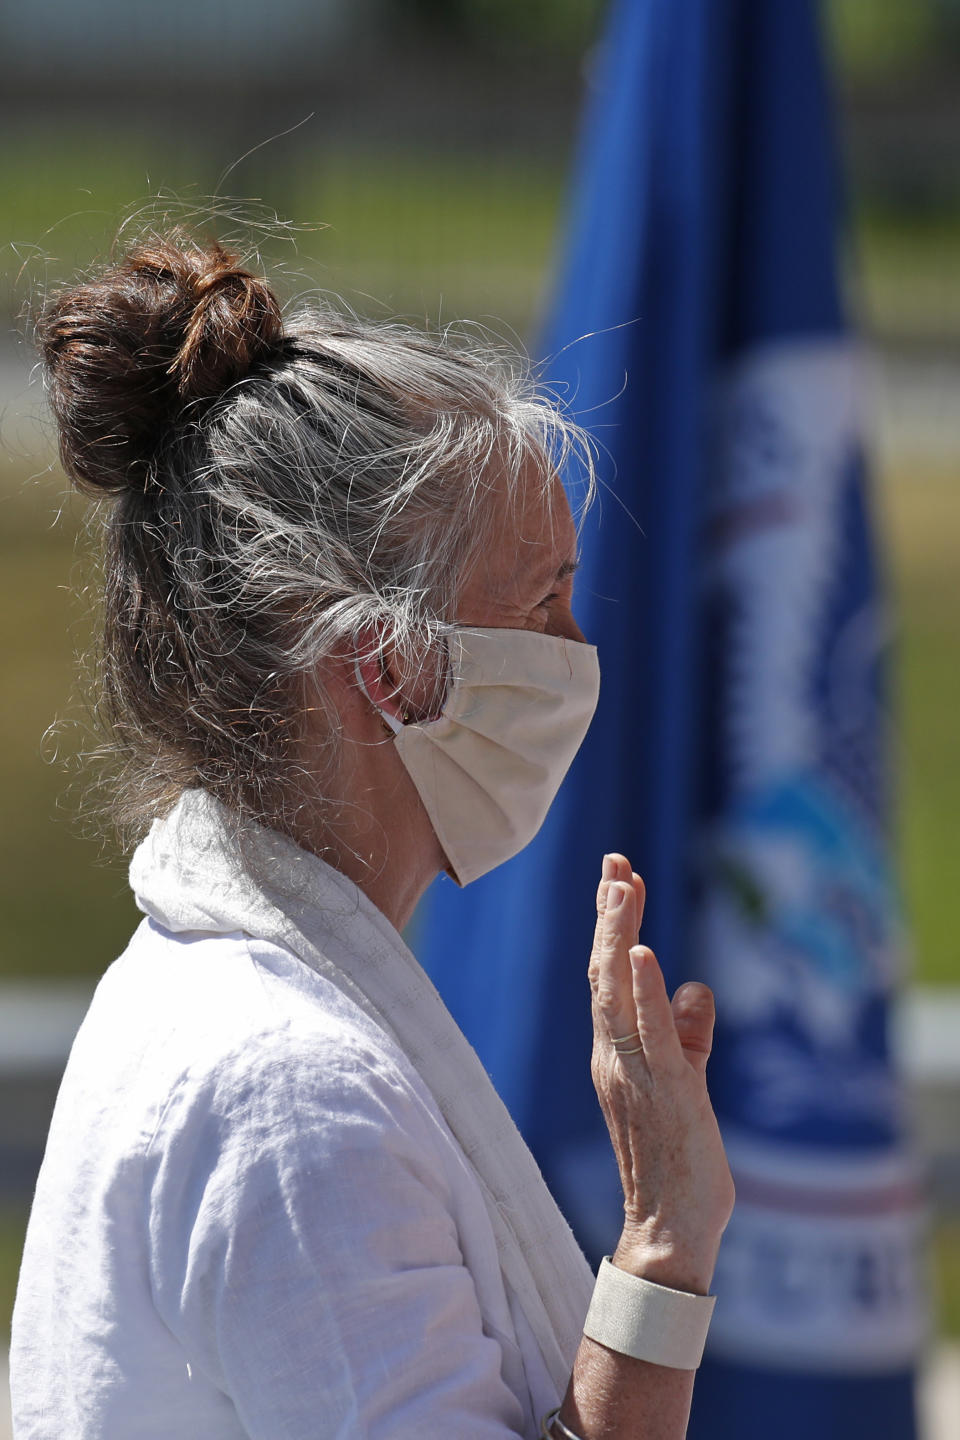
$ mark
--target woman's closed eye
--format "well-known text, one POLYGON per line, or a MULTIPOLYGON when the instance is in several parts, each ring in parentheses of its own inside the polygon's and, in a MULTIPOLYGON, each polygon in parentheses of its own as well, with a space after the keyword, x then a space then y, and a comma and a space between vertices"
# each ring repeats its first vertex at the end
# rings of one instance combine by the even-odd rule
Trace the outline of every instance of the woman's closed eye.
POLYGON ((569 603, 572 597, 574 575, 579 567, 579 561, 571 559, 563 564, 553 581, 554 587, 538 604, 536 608, 545 608, 558 601, 569 603))

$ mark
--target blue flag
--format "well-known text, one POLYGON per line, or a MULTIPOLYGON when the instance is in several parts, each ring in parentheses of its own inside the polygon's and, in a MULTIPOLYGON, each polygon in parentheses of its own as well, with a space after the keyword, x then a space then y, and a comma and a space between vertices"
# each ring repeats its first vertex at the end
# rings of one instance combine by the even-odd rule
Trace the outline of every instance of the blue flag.
POLYGON ((619 1183, 589 1077, 590 1019, 585 974, 602 853, 623 850, 648 883, 644 933, 671 980, 706 979, 718 997, 718 1031, 709 1080, 737 1182, 738 1202, 717 1266, 718 1305, 695 1398, 691 1437, 842 1440, 861 1434, 907 1440, 914 1435, 913 1367, 926 1316, 917 1278, 920 1206, 888 1046, 888 1007, 902 941, 886 831, 889 812, 882 659, 886 629, 870 539, 856 348, 847 332, 837 281, 838 197, 833 140, 814 0, 618 0, 601 49, 580 157, 566 261, 547 339, 547 374, 600 447, 601 497, 584 524, 576 614, 584 632, 600 649, 602 698, 589 736, 540 835, 520 857, 461 893, 447 880, 434 886, 423 913, 421 954, 457 1019, 478 1049, 586 1249, 595 1259, 614 1245, 621 1219, 619 1183))

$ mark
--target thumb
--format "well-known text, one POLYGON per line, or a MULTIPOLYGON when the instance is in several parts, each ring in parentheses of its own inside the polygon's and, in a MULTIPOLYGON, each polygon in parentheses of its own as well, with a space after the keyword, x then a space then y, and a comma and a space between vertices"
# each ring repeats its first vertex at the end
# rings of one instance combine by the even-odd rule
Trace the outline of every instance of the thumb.
POLYGON ((703 1075, 711 1052, 715 1017, 715 1005, 712 991, 706 985, 696 982, 688 982, 678 988, 672 1000, 673 1017, 680 1043, 686 1058, 695 1070, 703 1075))

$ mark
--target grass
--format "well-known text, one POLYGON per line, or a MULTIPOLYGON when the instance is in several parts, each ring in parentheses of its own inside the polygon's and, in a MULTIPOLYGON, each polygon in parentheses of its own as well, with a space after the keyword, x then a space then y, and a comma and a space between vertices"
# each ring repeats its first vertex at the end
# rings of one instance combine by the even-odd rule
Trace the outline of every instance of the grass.
POLYGON ((9 1328, 26 1225, 27 1213, 25 1208, 8 1204, 0 1206, 0 1344, 7 1344, 9 1337, 9 1328))
MULTIPOLYGON (((457 319, 489 319, 499 328, 528 335, 537 318, 565 184, 563 161, 520 152, 506 156, 453 153, 439 146, 431 153, 315 147, 243 176, 262 201, 233 207, 254 222, 244 238, 259 241, 272 274, 285 269, 293 295, 316 288, 333 290, 361 312, 408 316, 435 324, 457 319), (297 230, 256 226, 273 212, 296 219, 297 230)), ((13 317, 36 305, 39 294, 108 251, 119 220, 135 212, 162 214, 163 204, 146 206, 146 196, 167 193, 170 212, 188 219, 194 210, 202 224, 211 208, 201 197, 212 193, 228 156, 205 152, 184 154, 150 136, 120 142, 95 131, 55 139, 34 131, 0 157, 0 180, 7 216, 7 264, 0 267, 0 308, 13 317)), ((229 220, 222 220, 220 233, 232 233, 229 220)))
POLYGON ((533 159, 454 155, 368 154, 344 151, 327 156, 318 166, 294 171, 288 186, 292 215, 332 220, 329 228, 307 242, 322 284, 325 276, 360 309, 408 314, 434 324, 454 319, 486 320, 529 335, 539 311, 563 189, 563 169, 533 159))
POLYGON ((88 633, 81 607, 69 597, 69 583, 76 573, 75 546, 76 525, 72 509, 55 525, 55 494, 48 485, 30 500, 17 490, 3 494, 0 507, 0 690, 11 702, 0 708, 0 785, 3 798, 3 822, 0 826, 0 909, 4 917, 0 973, 33 978, 98 973, 123 946, 136 917, 119 860, 81 820, 80 789, 67 764, 89 740, 74 690, 75 652, 88 648, 88 633), (62 722, 55 733, 48 730, 59 715, 62 722))
POLYGON ((894 675, 899 739, 901 872, 915 948, 915 979, 930 985, 960 984, 960 934, 951 909, 957 866, 957 817, 960 812, 960 766, 956 718, 960 711, 960 588, 957 569, 957 542, 960 535, 960 480, 948 471, 921 472, 900 470, 883 476, 877 489, 880 517, 889 563, 898 635, 894 675))
POLYGON ((955 1339, 960 1338, 960 1217, 940 1221, 934 1229, 931 1240, 930 1257, 932 1262, 936 1333, 955 1339))
POLYGON ((956 207, 935 208, 924 214, 901 212, 878 206, 863 206, 854 217, 853 238, 854 283, 866 332, 899 342, 915 342, 957 346, 960 329, 960 212, 956 207))

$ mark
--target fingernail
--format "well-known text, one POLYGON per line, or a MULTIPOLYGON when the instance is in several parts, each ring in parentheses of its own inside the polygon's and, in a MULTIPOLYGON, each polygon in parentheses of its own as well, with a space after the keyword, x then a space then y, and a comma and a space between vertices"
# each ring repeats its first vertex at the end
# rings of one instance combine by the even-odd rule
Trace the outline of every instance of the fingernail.
POLYGON ((608 892, 607 903, 607 911, 615 911, 622 904, 625 897, 625 886, 620 882, 611 884, 608 892))
POLYGON ((602 880, 611 880, 615 872, 615 867, 611 855, 605 854, 602 860, 602 880))

